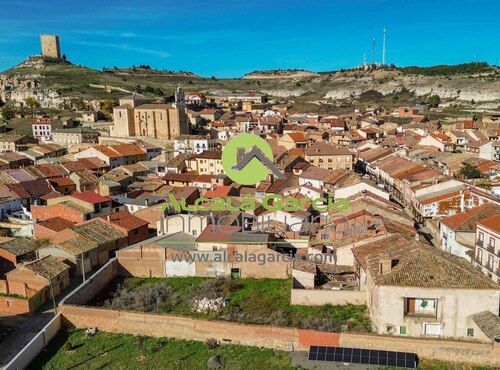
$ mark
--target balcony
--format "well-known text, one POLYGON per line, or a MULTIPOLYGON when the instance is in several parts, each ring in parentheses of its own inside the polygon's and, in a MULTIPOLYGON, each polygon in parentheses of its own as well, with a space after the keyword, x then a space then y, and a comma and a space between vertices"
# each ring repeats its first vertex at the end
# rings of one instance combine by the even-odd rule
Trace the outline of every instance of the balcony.
POLYGON ((482 260, 477 258, 474 259, 474 260, 477 265, 482 266, 482 260))
POLYGON ((487 251, 493 254, 495 253, 495 248, 492 246, 487 246, 487 251))
POLYGON ((477 240, 476 243, 477 246, 482 247, 483 247, 484 243, 484 241, 482 240, 477 240))
POLYGON ((495 271, 493 265, 485 265, 484 267, 489 271, 495 273, 495 271))

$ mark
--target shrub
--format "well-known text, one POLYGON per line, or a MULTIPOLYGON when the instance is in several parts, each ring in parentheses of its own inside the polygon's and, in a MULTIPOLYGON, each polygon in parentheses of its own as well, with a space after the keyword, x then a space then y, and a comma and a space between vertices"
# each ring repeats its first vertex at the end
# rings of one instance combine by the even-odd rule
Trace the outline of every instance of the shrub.
POLYGON ((64 344, 64 351, 68 352, 72 350, 73 349, 72 344, 68 341, 67 340, 64 344))

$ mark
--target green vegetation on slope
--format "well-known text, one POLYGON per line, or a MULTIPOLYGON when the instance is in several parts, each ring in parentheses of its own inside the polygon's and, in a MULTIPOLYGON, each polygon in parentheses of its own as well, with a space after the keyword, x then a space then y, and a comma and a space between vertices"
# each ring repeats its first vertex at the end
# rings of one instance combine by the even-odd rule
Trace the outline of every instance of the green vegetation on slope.
POLYGON ((370 332, 370 321, 366 313, 366 305, 346 305, 302 306, 290 305, 290 279, 234 279, 186 278, 126 278, 112 293, 97 298, 94 303, 112 309, 167 313, 207 319, 214 319, 246 323, 301 327, 307 329, 335 332, 340 332, 343 325, 347 325, 350 331, 361 332, 370 332), (223 296, 227 301, 227 305, 219 312, 212 311, 205 313, 192 311, 195 300, 204 298, 213 299, 223 296))
POLYGON ((494 69, 485 62, 472 62, 468 63, 453 65, 439 65, 427 67, 412 66, 399 68, 399 70, 405 74, 410 75, 441 76, 464 74, 472 74, 479 73, 490 72, 494 69))
POLYGON ((32 363, 28 369, 64 369, 77 368, 90 370, 95 369, 169 369, 176 370, 207 369, 207 360, 211 357, 217 355, 222 359, 223 369, 241 370, 252 369, 291 369, 291 362, 288 354, 267 349, 235 345, 211 346, 201 342, 177 340, 162 338, 139 337, 130 335, 113 334, 98 332, 93 337, 86 337, 83 330, 76 330, 69 333, 60 333, 32 363), (71 343, 71 350, 65 351, 65 342, 71 343))

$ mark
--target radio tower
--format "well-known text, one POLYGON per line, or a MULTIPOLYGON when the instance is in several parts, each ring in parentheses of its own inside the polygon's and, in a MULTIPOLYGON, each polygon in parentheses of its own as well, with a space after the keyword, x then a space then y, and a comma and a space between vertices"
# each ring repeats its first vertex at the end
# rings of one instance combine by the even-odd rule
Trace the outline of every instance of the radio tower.
POLYGON ((373 38, 372 43, 372 64, 375 64, 375 38, 373 38))
POLYGON ((383 33, 383 43, 382 60, 382 65, 385 66, 386 54, 386 29, 384 26, 383 33))
POLYGON ((363 66, 366 66, 367 62, 366 64, 366 52, 364 52, 363 55, 363 66))

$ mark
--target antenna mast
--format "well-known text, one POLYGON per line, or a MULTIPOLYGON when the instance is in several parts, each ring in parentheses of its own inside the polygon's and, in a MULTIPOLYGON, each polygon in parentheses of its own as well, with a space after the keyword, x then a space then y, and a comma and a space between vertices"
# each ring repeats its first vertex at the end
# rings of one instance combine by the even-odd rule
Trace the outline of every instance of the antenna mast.
POLYGON ((386 54, 386 29, 384 26, 383 33, 383 43, 382 60, 382 65, 385 66, 386 54))
POLYGON ((375 64, 375 38, 373 38, 372 43, 372 64, 375 64))

